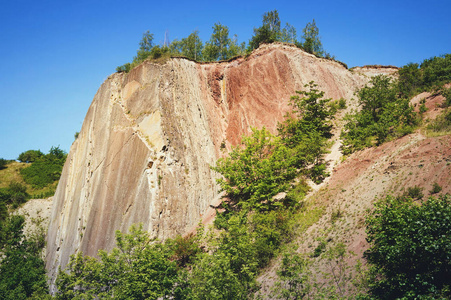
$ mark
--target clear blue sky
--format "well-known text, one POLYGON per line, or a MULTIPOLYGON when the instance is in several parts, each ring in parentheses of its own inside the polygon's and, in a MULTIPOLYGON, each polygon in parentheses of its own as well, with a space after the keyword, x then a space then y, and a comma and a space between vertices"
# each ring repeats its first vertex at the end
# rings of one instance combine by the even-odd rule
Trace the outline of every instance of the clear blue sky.
POLYGON ((21 152, 31 149, 39 149, 47 154, 51 146, 60 146, 64 151, 69 151, 75 132, 79 131, 88 108, 99 86, 114 71, 116 67, 132 60, 143 33, 147 30, 155 34, 155 43, 163 43, 164 33, 168 30, 170 40, 184 38, 197 28, 204 43, 208 40, 215 22, 228 26, 231 34, 237 34, 239 42, 248 42, 252 35, 254 27, 260 26, 263 13, 274 9, 278 10, 283 25, 287 22, 296 27, 300 36, 303 27, 314 18, 319 29, 324 49, 351 67, 372 64, 401 66, 411 62, 420 62, 425 58, 451 52, 451 0, 430 0, 426 1, 408 0, 384 0, 262 1, 151 1, 82 0, 72 1, 57 0, 48 1, 0 0, 0 158, 15 159, 21 152))

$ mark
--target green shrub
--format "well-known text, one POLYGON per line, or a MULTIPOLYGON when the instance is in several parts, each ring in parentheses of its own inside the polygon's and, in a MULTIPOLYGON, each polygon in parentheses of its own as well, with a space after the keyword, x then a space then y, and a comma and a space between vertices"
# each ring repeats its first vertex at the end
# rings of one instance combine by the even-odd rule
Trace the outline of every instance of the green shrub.
POLYGON ((393 83, 389 77, 381 75, 373 77, 369 84, 357 92, 360 104, 362 107, 361 111, 347 116, 345 118, 346 123, 341 134, 343 141, 343 153, 348 154, 374 144, 378 145, 393 138, 396 138, 410 132, 417 122, 413 108, 406 98, 399 98, 396 84, 393 83))
POLYGON ((430 192, 430 194, 436 194, 440 192, 441 192, 442 188, 437 182, 434 182, 433 186, 430 192))
POLYGON ((293 158, 289 153, 289 149, 280 143, 280 138, 273 136, 264 127, 262 130, 252 129, 253 133, 250 137, 243 137, 242 141, 242 145, 234 148, 228 157, 220 158, 217 163, 212 169, 222 174, 224 177, 217 180, 222 190, 226 192, 232 204, 242 208, 263 210, 273 208, 282 204, 278 201, 274 201, 273 196, 288 189, 290 182, 297 174, 293 158))
POLYGON ((347 105, 346 104, 346 99, 342 98, 339 99, 339 105, 338 103, 339 109, 346 109, 347 105))
POLYGON ((168 245, 170 249, 173 253, 172 259, 177 262, 178 267, 185 267, 190 264, 193 263, 196 256, 202 252, 199 243, 199 237, 192 234, 183 237, 179 235, 173 240, 167 240, 166 244, 168 245))
POLYGON ((7 188, 1 188, 0 191, 0 202, 5 204, 6 205, 12 205, 13 208, 17 208, 20 205, 26 202, 30 197, 30 196, 26 191, 26 186, 20 183, 16 182, 11 182, 7 188))
POLYGON ((44 155, 36 159, 29 167, 21 169, 20 173, 26 183, 31 185, 35 188, 41 188, 45 187, 58 180, 59 180, 66 157, 65 152, 58 147, 52 147, 47 155, 44 155))
POLYGON ((47 287, 45 265, 40 256, 42 249, 42 244, 36 243, 32 237, 27 237, 23 234, 23 230, 25 222, 24 216, 14 215, 6 218, 0 224, 0 254, 2 252, 0 266, 0 299, 30 299, 33 294, 41 293, 45 298, 47 287))
POLYGON ((128 73, 129 72, 131 68, 131 64, 129 63, 127 63, 121 66, 119 66, 116 68, 116 72, 124 72, 128 73))
POLYGON ((434 133, 445 133, 445 134, 451 131, 451 109, 447 109, 440 115, 430 123, 428 124, 426 128, 430 131, 434 133))
POLYGON ((404 195, 413 199, 422 199, 424 195, 423 194, 423 188, 422 188, 418 186, 413 186, 415 187, 408 187, 407 191, 404 195))
POLYGON ((368 215, 366 222, 369 246, 369 250, 364 253, 371 266, 375 277, 370 286, 370 293, 378 299, 449 299, 451 295, 449 287, 449 279, 451 275, 451 224, 451 195, 446 195, 438 198, 431 197, 424 203, 419 205, 405 198, 396 198, 389 196, 382 200, 376 202, 374 212, 368 215))
POLYGON ((402 67, 398 72, 399 75, 398 86, 400 92, 403 97, 411 97, 417 93, 439 88, 445 84, 451 82, 451 54, 445 54, 445 55, 433 57, 425 60, 420 65, 416 63, 410 63, 402 67))
POLYGON ((445 97, 444 106, 447 107, 451 106, 451 88, 446 88, 448 89, 443 89, 442 91, 442 95, 445 97))
POLYGON ((39 150, 29 150, 24 152, 19 155, 18 160, 21 162, 31 163, 35 161, 44 156, 44 154, 39 150))
POLYGON ((65 271, 60 271, 56 280, 57 290, 56 299, 87 299, 104 298, 131 299, 152 299, 165 298, 172 294, 175 285, 177 281, 177 268, 176 263, 170 260, 170 252, 165 245, 151 240, 147 232, 143 231, 142 225, 138 226, 132 225, 129 235, 116 231, 116 241, 117 247, 108 253, 100 250, 98 254, 100 260, 86 256, 79 252, 71 257, 65 271))
POLYGON ((7 164, 8 164, 8 160, 1 158, 0 159, 0 170, 5 169, 7 164))

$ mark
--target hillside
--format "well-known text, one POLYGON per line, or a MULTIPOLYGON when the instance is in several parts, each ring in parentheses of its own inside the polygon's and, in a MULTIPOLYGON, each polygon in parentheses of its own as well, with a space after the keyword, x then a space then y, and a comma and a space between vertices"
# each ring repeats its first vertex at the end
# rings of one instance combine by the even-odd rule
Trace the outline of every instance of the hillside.
MULTIPOLYGON (((431 178, 435 178, 447 192, 449 188, 449 140, 447 136, 427 138, 419 132, 381 146, 352 154, 342 164, 339 134, 344 114, 358 107, 354 92, 369 82, 371 76, 382 74, 395 76, 397 68, 376 66, 349 70, 337 62, 317 57, 285 44, 263 45, 249 56, 225 62, 199 64, 183 58, 174 58, 162 64, 147 61, 127 73, 115 73, 102 84, 89 109, 78 138, 71 147, 53 202, 47 241, 46 263, 49 274, 54 279, 56 269, 67 265, 70 255, 80 251, 94 257, 99 249, 110 250, 115 245, 114 234, 116 230, 126 231, 131 224, 141 223, 151 236, 163 239, 190 232, 201 219, 206 223, 210 223, 215 211, 210 206, 216 206, 221 198, 215 180, 219 176, 209 168, 229 150, 240 142, 241 136, 250 132, 250 127, 265 127, 274 132, 288 110, 288 98, 311 81, 315 81, 326 96, 336 100, 342 98, 347 99, 347 109, 340 112, 336 122, 331 152, 327 157, 332 174, 322 185, 315 186, 307 201, 325 210, 319 222, 308 230, 306 237, 298 240, 300 253, 315 247, 316 239, 324 231, 342 241, 360 257, 366 246, 362 219, 375 197, 398 191, 415 184, 430 190, 431 178), (436 166, 430 168, 420 159, 427 159, 436 166), (339 220, 331 223, 331 215, 336 215, 338 210, 339 220), (429 156, 424 152, 430 145, 429 156)), ((261 277, 262 282, 271 286, 273 271, 269 269, 268 274, 261 277)))

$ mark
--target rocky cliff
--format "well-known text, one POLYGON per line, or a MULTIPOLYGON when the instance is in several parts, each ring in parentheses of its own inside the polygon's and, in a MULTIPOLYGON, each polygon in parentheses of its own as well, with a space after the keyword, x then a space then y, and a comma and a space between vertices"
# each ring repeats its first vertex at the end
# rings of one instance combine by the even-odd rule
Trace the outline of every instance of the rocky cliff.
POLYGON ((65 267, 71 254, 80 251, 88 255, 95 255, 99 249, 112 249, 116 230, 126 231, 132 223, 141 223, 155 237, 164 238, 182 234, 197 224, 211 203, 218 200, 218 186, 214 183, 217 176, 210 168, 222 154, 221 147, 230 148, 238 143, 242 135, 249 132, 250 126, 259 127, 265 126, 273 132, 288 110, 288 98, 313 79, 328 97, 351 99, 355 90, 370 80, 366 73, 373 75, 378 73, 391 74, 397 70, 390 68, 365 68, 351 71, 335 61, 317 58, 294 47, 280 44, 262 46, 248 57, 225 62, 200 64, 184 59, 172 59, 163 64, 145 62, 128 73, 114 73, 100 87, 88 111, 78 138, 72 145, 54 198, 48 236, 46 263, 52 277, 59 266, 65 267))

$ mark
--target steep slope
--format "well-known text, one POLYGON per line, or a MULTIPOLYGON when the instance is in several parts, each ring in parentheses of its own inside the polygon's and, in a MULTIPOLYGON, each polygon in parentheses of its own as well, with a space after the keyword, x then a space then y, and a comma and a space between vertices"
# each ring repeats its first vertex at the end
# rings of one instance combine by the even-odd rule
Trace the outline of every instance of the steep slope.
MULTIPOLYGON (((111 249, 114 245, 114 231, 127 229, 131 224, 142 222, 153 237, 164 238, 184 233, 198 222, 211 203, 218 200, 218 188, 215 182, 217 175, 210 168, 221 154, 222 145, 229 149, 238 143, 242 134, 248 133, 250 126, 260 127, 264 126, 273 131, 288 109, 288 98, 313 79, 325 93, 327 97, 352 99, 354 90, 369 81, 364 70, 351 72, 336 62, 317 58, 291 46, 279 44, 262 46, 248 57, 220 63, 200 64, 184 59, 171 59, 162 65, 146 62, 129 72, 112 74, 100 87, 88 111, 78 138, 71 147, 54 199, 48 237, 46 261, 50 276, 54 276, 59 266, 64 267, 73 253, 80 251, 88 255, 95 255, 99 249, 111 249)), ((370 69, 371 72, 390 74, 396 69, 370 69)))
MULTIPOLYGON (((343 267, 345 271, 344 276, 340 277, 340 283, 346 292, 352 292, 353 287, 352 280, 356 280, 359 274, 355 273, 355 267, 357 260, 364 261, 363 254, 369 247, 367 242, 364 222, 371 210, 376 199, 381 199, 389 195, 398 196, 407 192, 408 188, 417 187, 421 188, 425 199, 432 195, 451 194, 451 135, 428 137, 419 130, 414 133, 384 144, 378 147, 369 148, 355 153, 347 157, 345 161, 336 165, 327 181, 309 195, 306 201, 316 207, 322 207, 324 212, 319 221, 302 233, 293 243, 297 252, 306 254, 310 261, 309 269, 315 274, 315 279, 320 285, 325 283, 324 289, 336 286, 334 281, 331 285, 331 280, 339 278, 331 275, 333 266, 337 275, 339 267, 336 262, 328 262, 325 257, 312 258, 311 255, 321 242, 327 241, 326 248, 342 243, 346 246, 347 256, 343 267), (438 194, 432 194, 434 182, 442 188, 438 194)), ((441 105, 445 100, 443 96, 423 93, 410 100, 414 104, 425 98, 425 104, 430 110, 422 116, 427 119, 435 118, 443 110, 441 105)), ((272 266, 268 268, 261 274, 259 280, 263 289, 259 292, 263 299, 270 299, 276 276, 276 272, 280 267, 280 262, 276 261, 272 266)))

